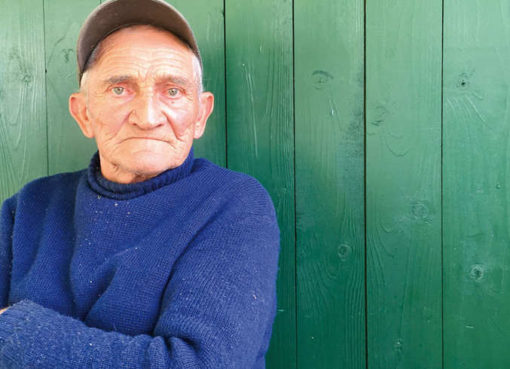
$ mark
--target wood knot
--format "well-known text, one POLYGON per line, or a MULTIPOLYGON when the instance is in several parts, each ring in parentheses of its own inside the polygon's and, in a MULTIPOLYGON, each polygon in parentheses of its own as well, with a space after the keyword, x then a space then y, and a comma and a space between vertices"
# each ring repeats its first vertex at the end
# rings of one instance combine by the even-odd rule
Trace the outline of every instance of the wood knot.
POLYGON ((469 274, 471 279, 475 281, 479 281, 483 279, 485 274, 485 270, 484 266, 479 264, 476 264, 472 266, 469 274))
POLYGON ((352 252, 352 248, 349 245, 345 244, 340 244, 337 249, 337 253, 339 257, 342 261, 344 261, 350 256, 352 252))
POLYGON ((320 70, 315 70, 312 74, 313 81, 314 87, 318 90, 322 89, 334 78, 331 74, 326 71, 320 70))

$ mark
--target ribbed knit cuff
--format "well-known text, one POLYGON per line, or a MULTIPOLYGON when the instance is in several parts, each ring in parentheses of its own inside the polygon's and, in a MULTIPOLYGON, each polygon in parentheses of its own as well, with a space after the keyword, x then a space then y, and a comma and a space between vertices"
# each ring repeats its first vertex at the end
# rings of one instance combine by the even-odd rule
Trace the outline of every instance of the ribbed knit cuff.
POLYGON ((23 300, 9 307, 4 313, 0 314, 0 347, 18 330, 25 324, 29 321, 28 316, 36 309, 42 309, 39 305, 29 300, 23 300))

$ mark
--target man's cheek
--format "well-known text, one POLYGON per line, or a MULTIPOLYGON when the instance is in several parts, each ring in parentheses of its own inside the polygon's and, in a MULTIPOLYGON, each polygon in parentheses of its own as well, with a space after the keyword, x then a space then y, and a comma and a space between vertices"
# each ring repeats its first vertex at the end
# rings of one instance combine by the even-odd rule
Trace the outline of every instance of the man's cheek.
POLYGON ((165 114, 174 132, 177 137, 184 135, 189 131, 192 125, 193 121, 193 115, 189 111, 179 110, 174 110, 165 114))
POLYGON ((129 112, 124 109, 106 109, 99 112, 96 122, 96 126, 101 130, 105 132, 109 132, 111 134, 119 131, 122 126, 123 122, 126 122, 129 116, 129 112))
POLYGON ((97 144, 103 148, 110 147, 114 147, 120 143, 118 142, 122 139, 122 135, 119 134, 119 130, 116 126, 104 123, 100 123, 95 126, 95 136, 97 144))

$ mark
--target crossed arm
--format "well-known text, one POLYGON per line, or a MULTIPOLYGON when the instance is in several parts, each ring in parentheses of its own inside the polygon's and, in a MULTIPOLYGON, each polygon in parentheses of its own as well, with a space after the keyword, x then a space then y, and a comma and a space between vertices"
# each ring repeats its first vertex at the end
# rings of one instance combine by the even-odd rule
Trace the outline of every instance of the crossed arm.
MULTIPOLYGON (((0 310, 0 367, 21 368, 25 367, 42 368, 77 368, 97 365, 106 368, 116 368, 120 363, 131 368, 249 368, 253 366, 268 321, 271 317, 271 308, 274 302, 273 287, 277 265, 276 229, 267 232, 267 219, 257 217, 249 222, 257 226, 248 232, 241 219, 234 225, 229 239, 221 240, 224 252, 220 256, 209 243, 200 244, 200 237, 173 272, 173 276, 162 299, 161 314, 152 334, 131 336, 115 332, 109 332, 87 326, 82 321, 63 315, 29 300, 21 301, 0 310), (207 279, 199 284, 194 281, 186 265, 198 263, 207 279), (228 262, 233 256, 241 259, 235 266, 228 262), (238 278, 225 280, 225 271, 238 278), (214 285, 222 285, 220 290, 210 288, 214 285)), ((8 306, 9 268, 11 254, 9 250, 10 234, 0 228, 0 259, 0 306, 8 306)), ((4 225, 9 222, 10 211, 4 211, 2 215, 4 225)))

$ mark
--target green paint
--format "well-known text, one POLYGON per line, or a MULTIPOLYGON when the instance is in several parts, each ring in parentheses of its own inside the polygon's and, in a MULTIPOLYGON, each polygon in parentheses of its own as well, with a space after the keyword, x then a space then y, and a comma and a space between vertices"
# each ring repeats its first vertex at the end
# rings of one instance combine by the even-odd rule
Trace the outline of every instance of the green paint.
POLYGON ((43 2, 24 0, 16 1, 0 0, 0 134, 0 200, 2 201, 15 192, 24 184, 34 178, 47 175, 47 153, 45 90, 44 67, 44 49, 43 2))
POLYGON ((404 368, 441 368, 442 353, 441 308, 441 104, 442 4, 440 0, 366 0, 366 37, 367 99, 366 142, 367 280, 368 368, 373 369, 404 368))
POLYGON ((268 368, 295 369, 296 342, 295 311, 295 260, 293 158, 294 152, 293 137, 292 30, 292 3, 287 1, 267 0, 248 2, 227 0, 225 10, 227 58, 227 140, 229 168, 249 173, 261 181, 273 198, 278 216, 281 233, 280 267, 278 285, 278 309, 270 351, 268 355, 268 368))
POLYGON ((296 168, 297 256, 298 368, 303 369, 332 368, 362 369, 366 367, 365 340, 364 235, 364 157, 363 37, 363 1, 335 1, 313 2, 299 0, 295 3, 295 66, 296 120, 296 168))
MULTIPOLYGON (((320 2, 279 0, 243 1, 223 0, 170 1, 186 15, 195 30, 204 57, 204 87, 216 94, 215 110, 203 137, 195 143, 196 155, 253 175, 269 190, 277 209, 282 236, 278 288, 278 312, 267 362, 267 369, 395 368, 506 369, 510 363, 506 347, 510 333, 510 295, 504 279, 510 268, 507 180, 510 130, 508 97, 510 54, 510 5, 505 1, 444 0, 444 35, 442 31, 442 2, 438 0, 366 0, 366 25, 363 1, 327 0, 320 2), (364 45, 366 49, 366 91, 364 87, 364 45), (366 143, 366 169, 364 165, 364 139, 366 143), (366 137, 363 123, 366 112, 366 137), (365 242, 365 205, 367 238, 365 242)), ((16 1, 0 0, 0 135, 0 199, 5 199, 34 177, 86 167, 96 144, 84 138, 68 112, 68 95, 77 89, 74 45, 82 20, 101 0, 26 0, 16 1)))
POLYGON ((225 107, 225 69, 224 34, 223 0, 175 0, 169 2, 181 11, 191 24, 199 45, 204 66, 204 90, 213 92, 215 97, 215 105, 213 113, 207 123, 206 130, 202 138, 194 142, 195 156, 199 157, 203 156, 221 166, 226 166, 225 107))
POLYGON ((510 356, 507 343, 510 339, 510 290, 506 282, 510 268, 509 197, 510 191, 509 150, 510 128, 509 121, 510 107, 508 103, 510 79, 508 68, 510 64, 510 5, 508 1, 498 0, 490 2, 445 0, 444 103, 444 287, 445 294, 444 311, 445 369, 476 369, 480 368, 505 369, 510 366, 510 356))
POLYGON ((76 73, 76 54, 75 50, 77 37, 80 27, 86 16, 99 4, 98 0, 85 0, 78 2, 73 6, 68 6, 69 0, 44 1, 45 21, 46 64, 47 108, 49 174, 83 169, 87 166, 93 153, 97 150, 94 140, 85 138, 68 110, 68 103, 69 95, 79 89, 76 73))

